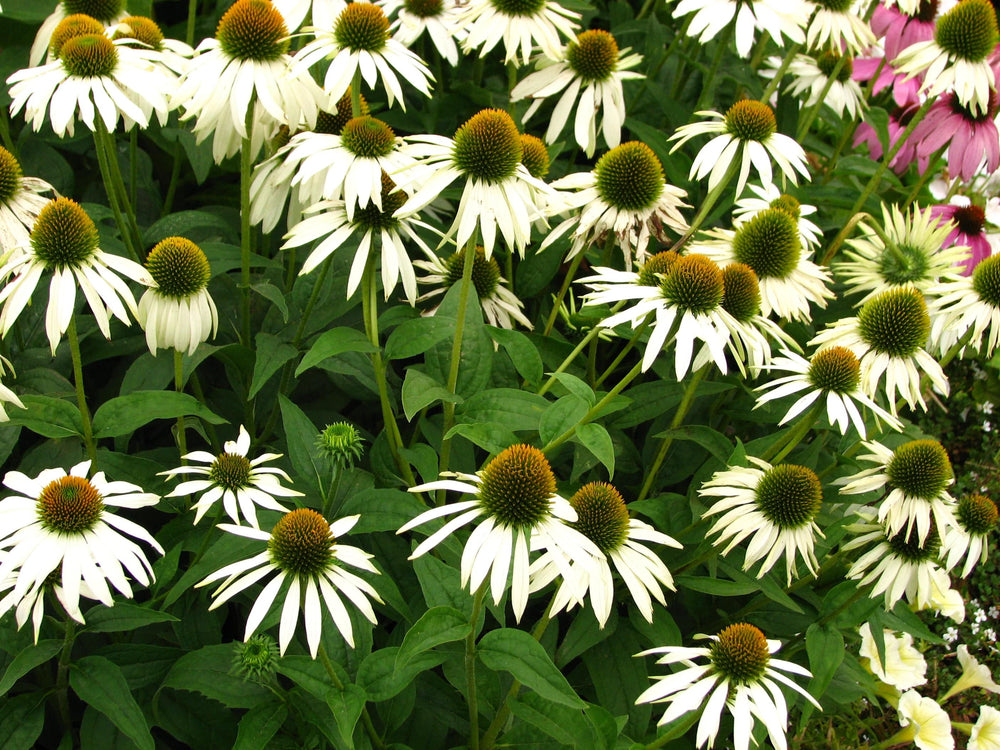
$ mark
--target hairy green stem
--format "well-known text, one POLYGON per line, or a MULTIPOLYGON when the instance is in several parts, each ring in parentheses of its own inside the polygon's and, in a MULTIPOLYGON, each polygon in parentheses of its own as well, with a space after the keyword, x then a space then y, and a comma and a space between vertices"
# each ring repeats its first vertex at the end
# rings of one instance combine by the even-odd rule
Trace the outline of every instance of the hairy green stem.
POLYGON ((107 196, 121 239, 132 259, 141 262, 142 258, 139 253, 142 244, 138 237, 138 229, 134 227, 134 216, 130 216, 131 222, 127 219, 123 203, 127 201, 127 195, 124 191, 124 185, 119 188, 118 182, 122 179, 118 168, 113 136, 108 133, 101 117, 96 117, 96 128, 93 132, 99 167, 107 196))
POLYGON ((715 79, 721 64, 722 59, 727 51, 735 29, 736 19, 734 18, 719 35, 716 42, 717 46, 708 74, 702 85, 702 89, 697 101, 695 111, 702 110, 711 102, 714 91, 715 79))
MULTIPOLYGON (((179 350, 173 349, 174 379, 175 391, 182 394, 184 390, 183 371, 183 354, 179 350)), ((185 419, 183 414, 177 416, 177 444, 181 456, 182 464, 186 464, 184 457, 187 453, 186 435, 185 428, 185 419)))
POLYGON ((250 185, 253 162, 252 153, 252 137, 254 102, 250 101, 245 118, 245 136, 242 141, 240 156, 240 181, 241 256, 241 341, 247 348, 252 348, 250 269, 252 242, 250 216, 250 185))
POLYGON ((767 103, 770 98, 777 90, 783 77, 794 58, 799 52, 803 45, 800 43, 795 43, 790 46, 774 76, 762 93, 760 97, 759 101, 767 103))
POLYGON ((83 431, 84 440, 88 456, 92 462, 96 462, 96 443, 94 438, 90 412, 86 400, 86 395, 83 382, 82 359, 74 313, 71 317, 67 332, 70 347, 74 380, 78 406, 80 412, 83 431))
POLYGON ((815 425, 821 412, 825 407, 825 399, 821 397, 806 415, 798 419, 794 427, 789 430, 782 439, 773 444, 761 455, 761 459, 773 464, 778 464, 795 448, 815 425))
POLYGON ((653 318, 650 314, 634 332, 632 336, 623 348, 601 375, 595 382, 595 387, 599 386, 616 370, 627 354, 636 344, 643 333, 648 329, 652 322, 653 318))
POLYGON ((552 309, 549 315, 541 335, 548 337, 551 332, 558 317, 559 310, 563 300, 583 259, 585 253, 581 250, 572 260, 561 285, 559 291, 554 300, 552 309))
POLYGON ((804 120, 800 123, 797 133, 796 140, 802 142, 808 133, 812 125, 825 103, 826 97, 833 85, 838 79, 840 73, 846 63, 847 59, 847 55, 841 55, 827 79, 815 105, 812 106, 807 113, 804 120))

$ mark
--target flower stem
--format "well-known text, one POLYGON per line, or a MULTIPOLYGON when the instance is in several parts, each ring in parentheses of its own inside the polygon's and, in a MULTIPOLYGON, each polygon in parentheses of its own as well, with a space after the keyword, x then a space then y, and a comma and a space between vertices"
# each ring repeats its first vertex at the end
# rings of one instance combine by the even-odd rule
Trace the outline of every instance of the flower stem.
POLYGON ((82 360, 74 313, 71 317, 67 331, 71 354, 75 388, 83 429, 83 435, 87 453, 92 462, 96 461, 96 444, 94 438, 90 412, 86 402, 86 396, 83 383, 82 360))
MULTIPOLYGON (((600 325, 594 325, 590 330, 550 376, 539 390, 537 395, 544 395, 552 386, 556 382, 558 374, 564 372, 584 348, 601 333, 602 329, 600 325)), ((618 302, 611 310, 612 315, 624 306, 625 302, 618 302)))
POLYGON ((944 146, 932 155, 927 167, 917 180, 900 209, 905 212, 916 199, 922 189, 932 177, 938 174, 937 165, 946 148, 944 146))
POLYGON ((561 304, 583 259, 585 253, 581 250, 572 260, 563 281, 558 293, 554 300, 553 308, 549 315, 542 333, 543 336, 549 336, 553 328, 558 315, 561 304))
MULTIPOLYGON (((178 349, 173 349, 174 379, 175 391, 182 394, 184 390, 183 379, 183 354, 178 349)), ((180 454, 182 458, 182 463, 187 464, 183 457, 188 453, 187 449, 185 427, 185 420, 183 414, 177 416, 177 443, 180 454)))
POLYGON ((186 26, 185 40, 188 46, 194 46, 195 34, 195 23, 197 16, 197 0, 189 0, 188 7, 187 25, 186 26))
POLYGON ((773 464, 778 464, 797 446, 813 427, 818 419, 820 413, 824 407, 825 399, 821 398, 805 416, 797 421, 794 427, 788 431, 782 439, 773 444, 761 455, 761 459, 773 464))
POLYGON ((114 138, 107 130, 102 119, 97 117, 94 135, 95 147, 105 189, 121 238, 133 260, 141 262, 140 252, 142 244, 136 222, 118 164, 114 138))
POLYGON ((777 90, 790 64, 802 48, 802 43, 795 43, 790 46, 774 76, 762 93, 759 100, 766 104, 770 98, 777 90))
POLYGON ((702 87, 695 110, 703 110, 711 100, 714 93, 714 82, 723 57, 728 50, 735 29, 736 19, 734 18, 720 34, 717 40, 717 47, 707 77, 703 82, 702 87))
MULTIPOLYGON (((707 363, 694 373, 686 387, 680 402, 669 426, 669 430, 675 430, 682 424, 694 400, 698 387, 709 370, 711 363, 707 363)), ((662 439, 652 465, 647 473, 637 500, 642 500, 646 498, 674 440, 673 436, 667 436, 662 439)))
POLYGON ((250 220, 250 188, 252 164, 252 136, 254 103, 252 100, 246 114, 245 123, 246 134, 241 143, 240 172, 241 262, 241 339, 244 346, 251 348, 250 288, 251 225, 250 220))
MULTIPOLYGON (((375 729, 370 715, 366 706, 362 708, 361 719, 363 727, 371 742, 372 746, 378 750, 385 750, 385 744, 375 729)), ((337 675, 321 641, 317 651, 317 655, 324 667, 332 684, 337 690, 344 690, 344 685, 337 675)))
MULTIPOLYGON (((926 114, 936 99, 932 97, 925 101, 911 119, 906 128, 884 156, 879 166, 858 198, 849 213, 852 217, 860 211, 879 185, 883 176, 891 163, 913 131, 926 114)), ((835 237, 821 262, 821 265, 828 265, 834 254, 854 224, 849 221, 845 225, 835 237)))
POLYGON ((67 615, 65 622, 64 642, 57 667, 56 686, 56 697, 59 715, 65 735, 72 735, 73 727, 68 698, 68 686, 69 670, 71 663, 71 656, 76 634, 76 623, 67 615))
POLYGON ((653 321, 653 317, 650 314, 635 331, 627 343, 601 375, 595 382, 595 387, 600 386, 612 373, 620 364, 629 351, 635 346, 642 334, 646 331, 653 321))
POLYGON ((465 640, 465 651, 464 662, 466 681, 467 703, 468 707, 470 727, 469 732, 469 750, 479 750, 479 722, 476 678, 475 673, 477 626, 480 614, 483 608, 487 584, 485 580, 474 596, 473 608, 470 620, 470 628, 465 640))
POLYGON ((828 76, 825 84, 821 91, 816 104, 811 107, 805 118, 800 124, 797 133, 796 140, 802 142, 808 133, 812 125, 825 103, 826 97, 833 85, 837 80, 839 75, 847 61, 846 55, 841 55, 838 60, 833 69, 828 76))

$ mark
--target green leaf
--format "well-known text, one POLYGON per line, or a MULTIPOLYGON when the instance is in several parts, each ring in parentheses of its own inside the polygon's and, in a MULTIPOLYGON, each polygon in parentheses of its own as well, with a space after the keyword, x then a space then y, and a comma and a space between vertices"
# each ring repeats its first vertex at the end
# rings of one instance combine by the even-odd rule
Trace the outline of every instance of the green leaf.
POLYGON ((489 337, 501 347, 508 355, 518 374, 530 384, 536 384, 540 382, 543 375, 543 362, 537 350, 526 335, 519 331, 487 326, 485 330, 489 337))
POLYGON ((577 396, 587 402, 588 406, 592 406, 596 403, 597 399, 596 395, 591 387, 586 382, 575 376, 565 372, 551 373, 555 379, 572 394, 577 396))
POLYGON ((401 399, 406 420, 412 420, 416 414, 424 408, 438 401, 461 403, 463 400, 461 396, 451 393, 442 385, 428 375, 414 368, 408 368, 401 390, 401 399))
POLYGON ((120 669, 109 660, 99 656, 86 656, 73 663, 70 668, 69 679, 70 686, 80 699, 110 719, 115 726, 142 750, 155 750, 155 745, 143 712, 135 700, 120 669))
POLYGON ((818 699, 826 690, 844 659, 846 653, 843 635, 840 630, 829 624, 821 625, 814 623, 807 628, 806 635, 806 646, 810 670, 813 676, 809 684, 809 692, 818 699))
POLYGON ((353 738, 354 729, 361 715, 367 701, 367 696, 364 689, 355 684, 348 683, 341 689, 334 687, 329 690, 326 695, 326 701, 330 708, 342 739, 349 749, 354 747, 353 738))
POLYGON ((26 693, 0 703, 0 750, 32 750, 44 727, 45 710, 45 695, 41 693, 26 693))
POLYGON ((161 685, 161 690, 165 688, 198 692, 231 708, 251 708, 268 701, 272 694, 261 686, 246 682, 240 677, 231 673, 234 652, 232 643, 224 643, 205 646, 182 656, 173 666, 161 685))
POLYGON ((369 489, 353 495, 344 503, 340 512, 342 516, 360 514, 361 518, 352 530, 352 534, 390 531, 394 532, 417 515, 427 509, 414 494, 393 489, 369 489))
POLYGON ((212 412, 191 395, 172 391, 138 391, 111 399, 100 406, 93 418, 94 438, 116 437, 126 435, 156 419, 173 419, 179 416, 196 416, 211 424, 224 424, 226 420, 212 412))
POLYGON ((272 284, 265 281, 252 284, 250 288, 258 294, 271 302, 276 306, 281 313, 282 317, 283 323, 288 323, 289 317, 289 309, 284 294, 279 288, 272 284))
POLYGON ((741 596, 758 592, 758 587, 753 583, 739 583, 728 580, 707 577, 682 575, 675 577, 675 582, 678 587, 713 595, 722 596, 741 596))
POLYGON ((284 395, 279 395, 279 403, 289 456, 295 476, 318 490, 327 484, 330 467, 318 454, 315 447, 315 441, 319 431, 305 413, 284 395))
POLYGON ((257 706, 246 713, 239 722, 238 733, 232 750, 266 750, 270 741, 278 731, 287 717, 288 711, 284 704, 279 702, 275 702, 257 706))
POLYGON ((256 335, 256 355, 252 380, 248 394, 248 398, 253 398, 277 370, 298 354, 297 349, 274 335, 261 332, 256 335))
POLYGON ((461 612, 451 607, 442 606, 429 609, 407 632, 396 656, 395 669, 401 669, 415 656, 439 645, 464 639, 470 630, 469 618, 461 612))
POLYGON ((377 702, 387 700, 397 695, 404 689, 423 671, 434 668, 444 661, 445 655, 429 652, 415 655, 400 669, 395 669, 396 657, 400 647, 388 647, 371 653, 362 663, 357 674, 357 682, 367 694, 370 701, 377 702))
POLYGON ((359 352, 368 353, 374 351, 374 347, 362 331, 353 328, 339 327, 325 332, 318 338, 306 353, 295 371, 296 378, 302 373, 329 358, 345 352, 359 352))
POLYGON ((455 328, 455 321, 446 317, 436 316, 419 318, 402 323, 391 332, 385 344, 385 360, 403 359, 416 356, 425 352, 437 343, 453 335, 455 328))
MULTIPOLYGON (((168 237, 177 236, 190 236, 196 232, 192 230, 210 230, 210 233, 223 237, 235 236, 234 227, 228 222, 215 214, 196 210, 175 212, 157 221, 147 229, 143 238, 147 246, 151 246, 168 237)), ((205 236, 205 232, 200 233, 205 236)))
POLYGON ((554 664, 544 649, 529 633, 511 628, 504 628, 489 632, 480 640, 476 650, 479 658, 489 669, 507 671, 523 684, 536 692, 540 696, 556 703, 574 708, 584 708, 585 704, 576 694, 563 675, 554 664))
POLYGON ((478 422, 476 423, 461 423, 454 426, 447 434, 449 438, 458 435, 491 453, 498 453, 508 447, 520 442, 517 436, 503 424, 492 422, 478 422))
POLYGON ((38 666, 45 663, 58 654, 62 647, 62 641, 58 639, 41 640, 38 644, 29 645, 18 653, 7 667, 0 682, 0 696, 4 696, 16 682, 22 677, 38 666))
MULTIPOLYGON (((286 655, 277 662, 277 671, 289 678, 299 687, 320 700, 324 700, 331 686, 330 679, 324 667, 317 661, 306 655, 286 655)), ((350 682, 349 676, 337 662, 330 661, 343 685, 350 682)))
POLYGON ((704 448, 723 464, 725 464, 733 449, 733 444, 725 435, 705 425, 685 425, 680 427, 667 430, 656 435, 657 438, 672 438, 676 440, 692 441, 704 448))
POLYGON ((552 403, 542 416, 539 425, 539 439, 545 445, 577 425, 589 411, 589 406, 587 402, 578 396, 571 394, 562 397, 552 403))
POLYGON ((462 613, 466 621, 471 617, 473 602, 471 596, 460 586, 460 572, 432 555, 424 555, 412 561, 427 607, 450 607, 462 613))
POLYGON ((7 405, 7 411, 10 418, 6 425, 12 426, 21 425, 38 434, 48 438, 61 438, 81 436, 83 430, 81 417, 77 405, 65 400, 48 396, 24 394, 20 398, 26 409, 22 411, 13 405, 7 405))
POLYGON ((613 442, 606 428, 602 425, 595 423, 588 423, 577 428, 576 433, 577 440, 600 461, 607 468, 610 478, 614 476, 615 460, 615 452, 613 442))
POLYGON ((97 605, 88 610, 85 615, 86 624, 85 629, 90 632, 120 632, 131 631, 147 625, 165 622, 178 622, 178 618, 168 613, 123 601, 119 601, 112 607, 97 605))
POLYGON ((483 391, 468 398, 458 408, 458 421, 464 423, 474 423, 491 422, 503 425, 509 431, 537 431, 542 415, 551 404, 542 396, 512 388, 497 388, 483 391))
POLYGON ((735 582, 756 586, 768 598, 792 611, 802 614, 803 610, 784 590, 780 584, 769 574, 755 579, 745 573, 738 567, 729 563, 723 558, 718 559, 719 568, 735 582))
POLYGON ((510 705, 513 715, 530 724, 548 736, 569 747, 578 748, 596 748, 599 744, 599 738, 585 713, 556 704, 542 698, 537 694, 528 692, 511 701, 510 705))

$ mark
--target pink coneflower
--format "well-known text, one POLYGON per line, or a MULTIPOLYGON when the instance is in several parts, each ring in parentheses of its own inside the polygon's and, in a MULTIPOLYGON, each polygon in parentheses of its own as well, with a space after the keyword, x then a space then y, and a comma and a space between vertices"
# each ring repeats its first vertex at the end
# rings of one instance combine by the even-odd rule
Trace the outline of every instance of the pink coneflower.
POLYGON ((985 232, 986 213, 983 207, 973 204, 966 196, 954 196, 950 205, 936 205, 929 208, 933 217, 953 221, 956 226, 945 239, 941 247, 946 248, 956 245, 965 245, 971 249, 971 254, 966 263, 963 273, 968 277, 980 262, 992 254, 992 248, 985 232))
POLYGON ((961 105, 955 95, 950 93, 941 97, 931 106, 926 116, 913 131, 912 140, 915 145, 919 168, 923 173, 931 156, 942 147, 948 144, 948 167, 950 175, 969 182, 979 171, 985 159, 987 173, 993 173, 1000 165, 1000 136, 994 119, 997 114, 997 93, 990 90, 987 111, 976 116, 967 108, 961 105))
POLYGON ((877 95, 886 88, 891 88, 895 103, 900 107, 907 107, 920 104, 919 93, 922 83, 918 77, 908 78, 894 70, 888 60, 880 57, 856 58, 853 63, 852 79, 859 82, 867 82, 877 75, 872 91, 873 96, 877 95))
MULTIPOLYGON (((881 160, 883 153, 883 149, 877 133, 872 126, 867 123, 863 122, 858 127, 852 143, 856 147, 862 143, 867 145, 871 158, 875 160, 881 160)), ((906 128, 910 119, 917 110, 916 106, 906 108, 899 108, 890 115, 888 126, 889 144, 890 150, 906 128)), ((890 166, 898 174, 902 174, 916 159, 915 139, 909 138, 893 159, 890 166)))
POLYGON ((934 38, 935 25, 934 21, 937 14, 938 0, 922 0, 911 15, 896 7, 887 7, 881 4, 877 5, 870 21, 871 28, 877 37, 882 38, 886 60, 892 60, 904 49, 913 44, 930 40, 934 38))

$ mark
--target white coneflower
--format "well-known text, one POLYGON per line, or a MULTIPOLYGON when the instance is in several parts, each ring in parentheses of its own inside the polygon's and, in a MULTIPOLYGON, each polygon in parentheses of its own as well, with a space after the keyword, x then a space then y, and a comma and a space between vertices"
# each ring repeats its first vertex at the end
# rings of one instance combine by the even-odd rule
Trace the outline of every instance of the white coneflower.
POLYGON ((853 118, 859 118, 865 107, 864 95, 858 83, 852 79, 852 57, 842 56, 830 49, 812 56, 797 54, 787 69, 792 81, 788 88, 789 93, 797 96, 805 94, 803 106, 810 107, 818 104, 821 100, 841 117, 848 115, 853 118), (833 75, 839 63, 840 69, 835 78, 833 75))
POLYGON ((462 44, 464 52, 478 51, 483 57, 502 41, 505 52, 504 63, 516 62, 519 53, 522 63, 526 66, 536 47, 547 57, 557 60, 561 47, 560 37, 573 38, 578 27, 579 13, 568 10, 552 0, 471 0, 457 19, 458 24, 467 30, 467 35, 462 44))
POLYGON ((39 65, 48 52, 48 63, 55 57, 52 45, 54 32, 65 19, 71 16, 86 16, 97 22, 101 28, 89 33, 104 33, 104 28, 112 26, 127 16, 124 0, 61 0, 51 14, 44 19, 37 32, 29 52, 29 65, 33 67, 39 65))
POLYGON ((857 0, 813 0, 814 11, 806 31, 806 46, 810 49, 844 49, 853 54, 860 54, 876 43, 876 38, 864 16, 867 5, 857 0))
POLYGON ((735 230, 761 212, 771 208, 780 208, 784 210, 796 220, 802 246, 815 250, 823 241, 822 229, 807 217, 818 212, 815 206, 801 203, 796 197, 782 192, 774 185, 762 185, 748 184, 749 191, 757 197, 746 196, 736 200, 733 210, 732 224, 735 230))
POLYGON ((393 37, 406 47, 411 47, 425 33, 431 40, 441 57, 454 67, 459 64, 459 55, 458 44, 464 40, 468 30, 457 21, 463 10, 463 5, 456 0, 379 0, 378 4, 382 6, 387 16, 396 16, 390 27, 393 37))
POLYGON ((40 194, 55 190, 50 184, 39 178, 25 177, 19 162, 6 148, 0 147, 0 253, 5 254, 23 247, 29 244, 30 231, 38 217, 39 213, 50 200, 40 194))
POLYGON ((742 57, 748 57, 755 40, 755 31, 766 31, 779 46, 783 46, 785 37, 796 43, 803 43, 805 39, 804 28, 812 10, 811 5, 803 0, 681 0, 674 9, 673 17, 677 18, 694 13, 694 17, 688 26, 687 35, 691 37, 697 36, 700 43, 707 43, 731 23, 735 23, 734 35, 737 52, 742 57))
POLYGON ((970 340, 960 353, 977 350, 985 357, 991 357, 1000 342, 1000 254, 983 259, 976 267, 971 276, 964 276, 931 289, 932 293, 940 296, 932 302, 933 320, 931 330, 931 340, 940 351, 946 352, 968 335, 970 340))
POLYGON ((961 498, 954 513, 958 524, 946 531, 943 546, 947 553, 945 568, 951 571, 965 556, 965 562, 960 576, 967 579, 977 563, 986 563, 988 556, 988 543, 989 535, 997 525, 998 515, 997 507, 993 500, 983 495, 974 494, 961 498))

